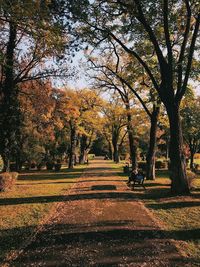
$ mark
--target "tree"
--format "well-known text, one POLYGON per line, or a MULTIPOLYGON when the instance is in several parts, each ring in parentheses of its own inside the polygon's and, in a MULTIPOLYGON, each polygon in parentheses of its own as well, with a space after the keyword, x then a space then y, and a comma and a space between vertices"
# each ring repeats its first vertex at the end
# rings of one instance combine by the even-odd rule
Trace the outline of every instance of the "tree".
POLYGON ((101 73, 99 75, 94 77, 98 86, 102 89, 103 88, 107 88, 108 91, 113 90, 117 92, 121 98, 126 108, 127 114, 127 128, 129 140, 129 144, 130 154, 133 169, 137 168, 137 149, 136 145, 134 141, 134 133, 132 125, 131 103, 134 103, 133 97, 135 97, 144 109, 151 122, 149 142, 149 147, 147 157, 146 177, 151 180, 155 179, 155 163, 156 141, 156 137, 158 120, 160 108, 160 102, 156 93, 153 88, 149 89, 151 87, 150 82, 145 76, 141 69, 136 62, 126 57, 118 51, 114 43, 112 43, 114 50, 113 52, 116 58, 116 62, 114 62, 111 54, 104 54, 104 60, 98 60, 98 58, 91 57, 89 60, 91 63, 91 70, 101 73), (146 87, 149 93, 148 99, 144 97, 146 87))
POLYGON ((112 40, 116 42, 131 56, 137 59, 148 75, 163 104, 166 108, 170 126, 170 176, 172 181, 171 186, 172 193, 183 194, 190 192, 186 173, 186 167, 183 149, 183 140, 180 117, 180 103, 186 91, 188 82, 191 72, 194 53, 198 40, 199 27, 200 23, 199 1, 190 1, 186 0, 182 1, 170 1, 166 0, 160 1, 145 1, 135 0, 126 2, 118 0, 114 1, 101 1, 97 0, 89 5, 87 12, 88 16, 80 19, 83 23, 83 34, 90 36, 90 43, 95 46, 103 44, 112 40), (156 71, 156 77, 152 70, 152 66, 148 64, 150 54, 155 56, 157 62, 156 71))
POLYGON ((94 92, 90 90, 86 89, 80 90, 76 90, 68 89, 64 88, 63 90, 56 91, 54 97, 57 103, 56 111, 59 115, 63 124, 69 126, 70 133, 69 158, 68 167, 73 168, 74 164, 76 164, 78 156, 79 149, 80 151, 80 156, 79 158, 81 163, 84 162, 97 132, 99 128, 99 120, 98 109, 101 104, 101 101, 98 95, 94 92))
MULTIPOLYGON (((38 2, 28 1, 0 1, 1 10, 0 15, 2 40, 0 46, 2 47, 0 61, 0 93, 1 97, 0 104, 1 115, 0 126, 0 136, 2 144, 0 153, 4 160, 4 170, 9 171, 9 164, 12 154, 16 154, 19 149, 17 142, 20 131, 22 121, 22 117, 20 113, 19 100, 19 93, 20 83, 29 80, 44 78, 57 74, 57 72, 54 67, 50 67, 50 64, 47 65, 47 59, 53 58, 63 53, 65 49, 66 41, 64 43, 63 24, 62 19, 56 21, 55 19, 62 15, 55 5, 48 4, 44 1, 38 2)), ((58 3, 58 0, 53 3, 58 3)))
POLYGON ((99 115, 99 112, 102 105, 102 101, 98 95, 97 94, 97 93, 91 90, 81 90, 79 93, 79 97, 81 100, 81 111, 80 113, 81 121, 79 125, 80 145, 80 152, 79 163, 83 163, 87 161, 88 154, 97 135, 97 133, 101 131, 102 127, 101 123, 101 119, 99 115))
POLYGON ((11 159, 16 161, 16 169, 20 170, 23 164, 26 162, 30 164, 32 160, 37 164, 41 163, 48 159, 48 148, 50 143, 53 144, 55 139, 55 130, 57 123, 58 119, 54 115, 55 102, 52 96, 53 92, 53 88, 50 82, 32 81, 28 81, 22 84, 21 83, 19 98, 20 106, 20 110, 23 117, 23 123, 20 130, 20 135, 18 136, 19 148, 16 155, 13 153, 11 159))
POLYGON ((194 100, 190 102, 188 106, 184 107, 181 111, 182 122, 183 128, 183 133, 184 139, 188 146, 189 146, 190 152, 190 169, 193 170, 194 168, 194 156, 200 148, 200 99, 192 99, 194 100))
POLYGON ((127 134, 127 129, 126 131, 125 126, 127 126, 126 117, 126 111, 123 107, 122 103, 120 104, 119 105, 120 101, 116 101, 116 104, 115 102, 107 103, 104 107, 102 111, 104 115, 104 121, 103 132, 108 142, 110 153, 112 153, 114 162, 119 163, 120 158, 119 155, 119 148, 122 144, 127 134))

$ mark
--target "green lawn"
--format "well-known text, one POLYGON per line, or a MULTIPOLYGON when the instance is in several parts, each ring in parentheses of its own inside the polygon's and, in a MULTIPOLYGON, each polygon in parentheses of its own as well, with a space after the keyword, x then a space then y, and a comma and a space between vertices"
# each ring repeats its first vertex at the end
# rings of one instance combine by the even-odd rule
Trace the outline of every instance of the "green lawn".
POLYGON ((8 252, 14 251, 20 247, 26 239, 27 240, 41 221, 47 216, 54 204, 62 201, 67 190, 73 185, 76 180, 82 173, 85 166, 84 166, 74 168, 73 170, 63 169, 59 172, 39 171, 41 172, 35 171, 21 174, 18 179, 17 183, 13 190, 9 192, 0 193, 0 263, 8 252))
MULTIPOLYGON (((144 200, 146 206, 151 209, 158 219, 159 219, 163 222, 168 232, 170 238, 172 238, 178 241, 184 241, 182 244, 182 248, 185 254, 195 259, 200 259, 200 176, 197 176, 197 179, 195 181, 195 186, 196 188, 192 191, 191 196, 183 196, 178 197, 170 196, 170 194, 166 195, 165 189, 163 191, 163 186, 159 188, 149 189, 153 197, 149 199, 144 200), (160 190, 160 197, 154 197, 159 195, 160 190), (153 190, 155 190, 154 194, 153 190)), ((170 180, 166 179, 167 173, 163 174, 159 173, 157 181, 167 184, 170 180)))
MULTIPOLYGON (((163 171, 159 170, 156 175, 157 177, 155 181, 145 181, 145 185, 147 190, 145 191, 138 187, 134 191, 136 198, 142 200, 146 206, 148 208, 152 211, 157 219, 159 219, 165 228, 168 236, 173 239, 181 242, 181 247, 185 254, 194 259, 200 260, 200 176, 199 174, 195 180, 195 188, 192 192, 190 196, 172 196, 170 193, 170 180, 168 177, 168 171, 164 170, 163 171)), ((119 174, 122 176, 126 176, 122 172, 122 168, 119 166, 119 174)))
POLYGON ((200 166, 200 159, 194 159, 194 163, 197 164, 199 164, 200 166))

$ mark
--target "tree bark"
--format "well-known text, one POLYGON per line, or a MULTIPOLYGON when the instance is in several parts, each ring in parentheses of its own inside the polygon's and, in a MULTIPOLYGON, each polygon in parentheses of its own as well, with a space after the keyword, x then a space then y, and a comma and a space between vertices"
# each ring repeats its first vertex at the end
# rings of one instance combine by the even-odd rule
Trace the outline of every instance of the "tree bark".
POLYGON ((129 143, 130 157, 132 165, 132 168, 133 170, 137 168, 137 147, 134 142, 134 137, 132 125, 132 117, 130 113, 130 108, 129 104, 126 104, 127 116, 127 127, 129 143))
POLYGON ((169 151, 170 163, 169 170, 170 168, 171 188, 172 193, 177 194, 187 194, 190 192, 189 187, 186 171, 186 165, 185 158, 183 150, 183 140, 181 124, 180 117, 179 108, 179 104, 173 104, 175 105, 170 105, 166 106, 169 119, 170 127, 170 146, 169 151))
POLYGON ((108 141, 109 157, 109 159, 113 160, 113 152, 112 145, 110 141, 108 141))
POLYGON ((79 162, 80 164, 84 164, 85 162, 85 151, 87 147, 87 137, 84 135, 82 135, 80 141, 80 153, 79 162))
POLYGON ((75 161, 75 157, 76 141, 76 125, 73 125, 75 124, 71 122, 70 125, 70 144, 69 157, 68 168, 71 169, 74 167, 75 161))
POLYGON ((193 150, 194 149, 190 149, 190 170, 193 171, 194 169, 194 154, 195 154, 193 150))
POLYGON ((6 155, 2 155, 3 164, 3 168, 2 171, 5 172, 9 172, 10 170, 10 157, 6 155))
POLYGON ((150 121, 151 121, 150 135, 148 152, 147 154, 146 171, 146 176, 147 180, 154 180, 155 178, 155 162, 156 144, 157 139, 156 137, 157 131, 157 127, 159 112, 159 108, 157 107, 155 107, 151 115, 150 121))
POLYGON ((119 163, 119 158, 118 145, 116 144, 114 145, 113 146, 113 151, 114 149, 113 154, 113 159, 115 163, 119 163))
POLYGON ((119 134, 117 129, 114 129, 112 134, 112 138, 113 152, 113 159, 115 163, 119 163, 119 157, 118 144, 119 134))
POLYGON ((16 139, 16 133, 18 129, 19 125, 18 117, 19 113, 18 101, 17 99, 18 95, 17 91, 15 87, 14 78, 14 55, 16 36, 17 36, 16 25, 10 21, 9 26, 9 38, 7 46, 4 69, 3 73, 4 79, 1 90, 2 90, 2 97, 0 111, 1 116, 0 117, 0 132, 1 142, 0 147, 4 160, 4 168, 3 166, 4 171, 10 171, 10 165, 11 157, 13 153, 15 147, 16 139))

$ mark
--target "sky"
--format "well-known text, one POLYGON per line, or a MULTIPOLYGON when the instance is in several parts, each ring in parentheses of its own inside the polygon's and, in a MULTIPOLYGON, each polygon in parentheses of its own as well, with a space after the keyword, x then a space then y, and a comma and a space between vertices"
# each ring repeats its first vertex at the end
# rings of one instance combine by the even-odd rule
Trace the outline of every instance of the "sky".
MULTIPOLYGON (((78 77, 74 77, 73 79, 68 82, 69 87, 76 89, 86 88, 90 86, 91 85, 90 82, 86 76, 86 72, 83 67, 83 64, 86 63, 86 59, 83 51, 78 51, 73 59, 73 63, 71 63, 71 66, 76 68, 76 69, 78 73, 78 77)), ((196 94, 200 96, 200 82, 198 81, 194 82, 190 81, 190 83, 194 86, 196 93, 196 94)))

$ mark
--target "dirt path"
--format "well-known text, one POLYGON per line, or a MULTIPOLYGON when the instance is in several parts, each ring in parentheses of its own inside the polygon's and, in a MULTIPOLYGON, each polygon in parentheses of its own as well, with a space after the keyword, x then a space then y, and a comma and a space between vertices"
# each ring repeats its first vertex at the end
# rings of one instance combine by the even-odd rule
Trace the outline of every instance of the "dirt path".
POLYGON ((37 236, 36 240, 31 242, 23 252, 10 266, 79 266, 83 267, 94 266, 136 266, 141 267, 160 266, 184 266, 179 262, 180 256, 172 242, 166 239, 163 233, 142 204, 134 199, 133 194, 127 187, 125 181, 115 173, 111 163, 100 159, 92 162, 84 174, 64 201, 59 207, 58 212, 52 216, 41 232, 37 236))

